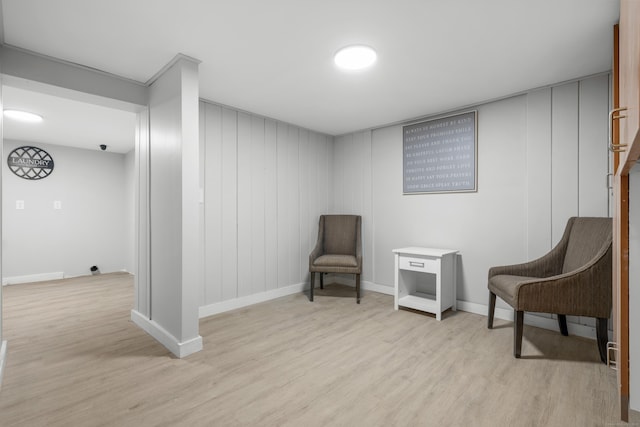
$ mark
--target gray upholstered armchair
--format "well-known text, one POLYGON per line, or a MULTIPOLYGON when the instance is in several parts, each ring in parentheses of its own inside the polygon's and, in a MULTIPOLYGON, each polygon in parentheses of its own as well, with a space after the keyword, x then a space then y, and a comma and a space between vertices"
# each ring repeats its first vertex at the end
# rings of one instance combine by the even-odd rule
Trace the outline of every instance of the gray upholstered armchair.
POLYGON ((320 273, 320 285, 323 289, 323 273, 340 273, 355 274, 357 303, 360 304, 360 277, 362 269, 361 216, 351 215, 321 215, 319 220, 318 239, 315 247, 309 256, 310 286, 310 302, 314 297, 314 277, 316 272, 320 273))
POLYGON ((538 259, 524 264, 490 268, 488 275, 489 300, 488 329, 493 327, 494 310, 497 295, 514 308, 514 356, 520 359, 522 339, 524 311, 541 312, 557 314, 559 326, 562 335, 568 335, 566 320, 566 315, 593 317, 597 319, 596 329, 599 352, 602 361, 606 361, 607 325, 612 306, 612 218, 571 217, 568 221, 563 237, 560 241, 549 253, 538 259))

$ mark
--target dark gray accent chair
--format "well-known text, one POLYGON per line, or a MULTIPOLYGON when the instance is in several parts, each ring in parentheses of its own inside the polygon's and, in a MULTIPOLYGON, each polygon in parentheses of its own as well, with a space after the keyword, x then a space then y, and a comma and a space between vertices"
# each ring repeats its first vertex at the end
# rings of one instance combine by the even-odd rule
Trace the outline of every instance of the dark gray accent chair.
POLYGON ((309 256, 310 286, 310 301, 314 300, 315 272, 320 273, 320 288, 324 289, 323 276, 326 273, 355 274, 357 303, 360 304, 360 277, 362 270, 361 218, 361 216, 353 215, 321 215, 319 220, 318 239, 315 247, 309 256))
POLYGON ((527 263, 490 268, 488 275, 489 300, 488 321, 488 328, 492 330, 496 298, 498 296, 514 308, 514 357, 521 358, 524 311, 557 314, 560 331, 564 337, 568 335, 566 315, 595 317, 598 346, 601 360, 606 363, 606 346, 608 339, 607 326, 612 307, 612 218, 580 217, 572 217, 568 221, 565 231, 561 240, 549 253, 538 259, 527 263))

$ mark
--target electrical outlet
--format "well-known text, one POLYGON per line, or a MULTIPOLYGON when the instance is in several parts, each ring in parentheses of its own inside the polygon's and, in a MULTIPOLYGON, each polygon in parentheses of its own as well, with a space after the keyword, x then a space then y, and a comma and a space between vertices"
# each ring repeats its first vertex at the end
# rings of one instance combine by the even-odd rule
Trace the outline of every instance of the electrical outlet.
POLYGON ((61 201, 57 200, 55 202, 54 200, 53 206, 55 210, 59 210, 62 209, 61 206, 61 201))

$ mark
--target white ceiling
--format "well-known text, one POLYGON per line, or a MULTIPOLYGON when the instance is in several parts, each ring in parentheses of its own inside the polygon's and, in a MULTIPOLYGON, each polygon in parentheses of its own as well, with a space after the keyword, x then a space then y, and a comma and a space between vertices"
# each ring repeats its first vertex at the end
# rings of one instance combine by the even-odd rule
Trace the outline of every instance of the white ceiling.
POLYGON ((134 148, 136 119, 135 113, 81 102, 61 97, 8 86, 3 86, 2 90, 4 109, 14 109, 36 113, 43 117, 43 121, 39 123, 27 123, 7 118, 4 121, 3 135, 5 139, 16 140, 31 143, 46 143, 88 149, 100 150, 99 145, 103 144, 107 145, 107 152, 126 153, 134 148))
POLYGON ((202 0, 119 0, 97 1, 75 0, 2 0, 4 43, 101 70, 141 82, 146 82, 179 52, 200 60, 200 97, 332 135, 336 135, 433 114, 604 71, 611 69, 612 27, 619 17, 618 0, 271 0, 206 1, 202 0), (334 67, 331 56, 340 48, 357 42, 375 47, 379 56, 375 66, 364 72, 344 73, 334 67))

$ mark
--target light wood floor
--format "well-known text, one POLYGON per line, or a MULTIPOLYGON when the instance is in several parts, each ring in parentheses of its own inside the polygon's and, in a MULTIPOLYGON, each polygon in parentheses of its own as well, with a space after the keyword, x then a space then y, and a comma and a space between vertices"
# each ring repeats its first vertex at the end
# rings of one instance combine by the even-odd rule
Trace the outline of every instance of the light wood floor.
POLYGON ((618 426, 615 392, 615 373, 599 363, 596 342, 525 326, 522 360, 512 358, 512 324, 497 320, 497 330, 487 331, 485 317, 462 312, 447 313, 442 322, 412 311, 394 311, 390 296, 367 292, 358 306, 352 290, 335 284, 319 291, 313 304, 301 293, 201 320, 200 327, 205 349, 180 361, 129 321, 133 297, 132 277, 123 273, 4 287, 4 330, 8 345, 8 359, 0 397, 0 426, 11 426, 486 426, 618 426))

